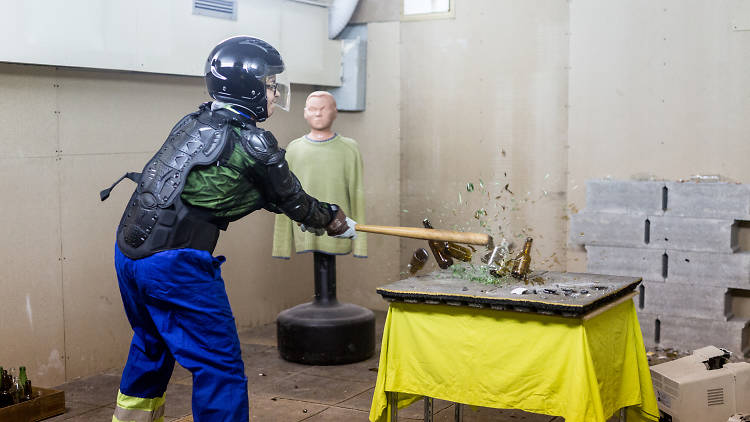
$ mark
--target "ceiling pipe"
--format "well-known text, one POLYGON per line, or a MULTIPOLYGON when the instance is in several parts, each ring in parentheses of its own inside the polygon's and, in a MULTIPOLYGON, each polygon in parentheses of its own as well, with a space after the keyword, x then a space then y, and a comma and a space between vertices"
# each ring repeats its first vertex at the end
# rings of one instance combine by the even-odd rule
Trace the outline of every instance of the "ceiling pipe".
POLYGON ((329 39, 334 39, 340 35, 340 34, 347 25, 353 14, 360 0, 333 0, 332 4, 329 7, 329 39))

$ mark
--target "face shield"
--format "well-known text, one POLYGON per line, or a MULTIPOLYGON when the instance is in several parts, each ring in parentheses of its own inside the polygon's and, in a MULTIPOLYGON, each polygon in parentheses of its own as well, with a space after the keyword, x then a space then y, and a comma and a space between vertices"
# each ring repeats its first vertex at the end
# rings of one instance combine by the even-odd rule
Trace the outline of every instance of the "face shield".
POLYGON ((266 77, 265 85, 267 90, 266 92, 268 96, 274 95, 274 100, 272 101, 275 106, 285 111, 289 111, 290 105, 290 85, 287 77, 282 73, 276 74, 266 77))

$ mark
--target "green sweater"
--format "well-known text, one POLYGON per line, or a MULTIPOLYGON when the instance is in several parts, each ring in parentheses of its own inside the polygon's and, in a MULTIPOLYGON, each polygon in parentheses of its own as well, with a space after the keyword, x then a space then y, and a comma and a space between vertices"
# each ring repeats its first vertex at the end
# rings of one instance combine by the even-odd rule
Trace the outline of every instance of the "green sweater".
MULTIPOLYGON (((356 140, 336 135, 328 141, 312 141, 305 137, 295 139, 288 145, 286 159, 292 172, 298 177, 304 190, 310 195, 322 201, 339 205, 347 216, 361 224, 365 224, 365 206, 363 184, 363 164, 356 140)), ((308 232, 304 232, 285 215, 281 214, 276 216, 272 256, 280 258, 290 258, 293 242, 297 253, 316 251, 331 254, 347 254, 353 251, 356 257, 367 257, 367 242, 365 233, 358 231, 356 240, 334 238, 326 235, 316 236, 308 232)))

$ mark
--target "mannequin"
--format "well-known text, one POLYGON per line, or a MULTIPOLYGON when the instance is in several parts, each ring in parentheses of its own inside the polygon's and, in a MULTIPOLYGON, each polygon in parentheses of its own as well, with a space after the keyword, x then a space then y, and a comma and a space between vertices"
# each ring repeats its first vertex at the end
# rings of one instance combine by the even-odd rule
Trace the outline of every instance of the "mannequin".
MULTIPOLYGON (((356 140, 337 135, 331 128, 337 116, 336 103, 332 95, 324 91, 317 91, 310 94, 307 99, 304 116, 310 127, 310 132, 304 136, 294 140, 287 147, 286 158, 292 171, 299 179, 306 192, 322 200, 338 204, 344 213, 358 223, 365 224, 363 177, 363 164, 356 140)), ((357 233, 356 239, 336 239, 325 236, 318 236, 293 223, 287 216, 279 215, 276 219, 272 255, 278 258, 289 259, 293 244, 297 253, 312 252, 320 252, 332 255, 344 255, 353 252, 355 257, 367 258, 367 241, 365 233, 357 233)))
MULTIPOLYGON (((295 224, 287 217, 279 215, 276 219, 273 246, 273 257, 289 259, 293 243, 297 253, 314 252, 315 298, 313 302, 302 304, 281 312, 277 320, 277 336, 280 355, 285 359, 296 362, 321 365, 349 363, 367 359, 374 353, 374 313, 358 305, 339 303, 336 297, 336 280, 335 257, 353 252, 356 257, 365 258, 367 254, 365 233, 357 233, 354 239, 329 239, 321 230, 295 224)), ((356 141, 336 134, 331 128, 337 115, 335 98, 328 92, 316 91, 307 97, 304 116, 310 127, 309 133, 291 142, 288 146, 286 156, 290 168, 299 179, 305 191, 326 201, 335 201, 346 215, 359 222, 364 223, 364 191, 362 185, 362 160, 356 141)))

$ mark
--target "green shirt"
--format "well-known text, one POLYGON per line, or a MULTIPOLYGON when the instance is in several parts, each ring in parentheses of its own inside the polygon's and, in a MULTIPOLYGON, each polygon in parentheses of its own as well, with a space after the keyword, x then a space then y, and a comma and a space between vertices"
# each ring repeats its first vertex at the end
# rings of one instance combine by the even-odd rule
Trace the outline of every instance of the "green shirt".
MULTIPOLYGON (((262 207, 263 199, 259 189, 247 175, 257 163, 244 149, 238 140, 226 165, 218 166, 216 164, 197 167, 191 170, 186 181, 181 197, 184 203, 209 210, 217 217, 231 221, 236 220, 262 207)), ((238 136, 241 130, 234 128, 238 136)), ((226 142, 232 142, 231 138, 226 142)))

